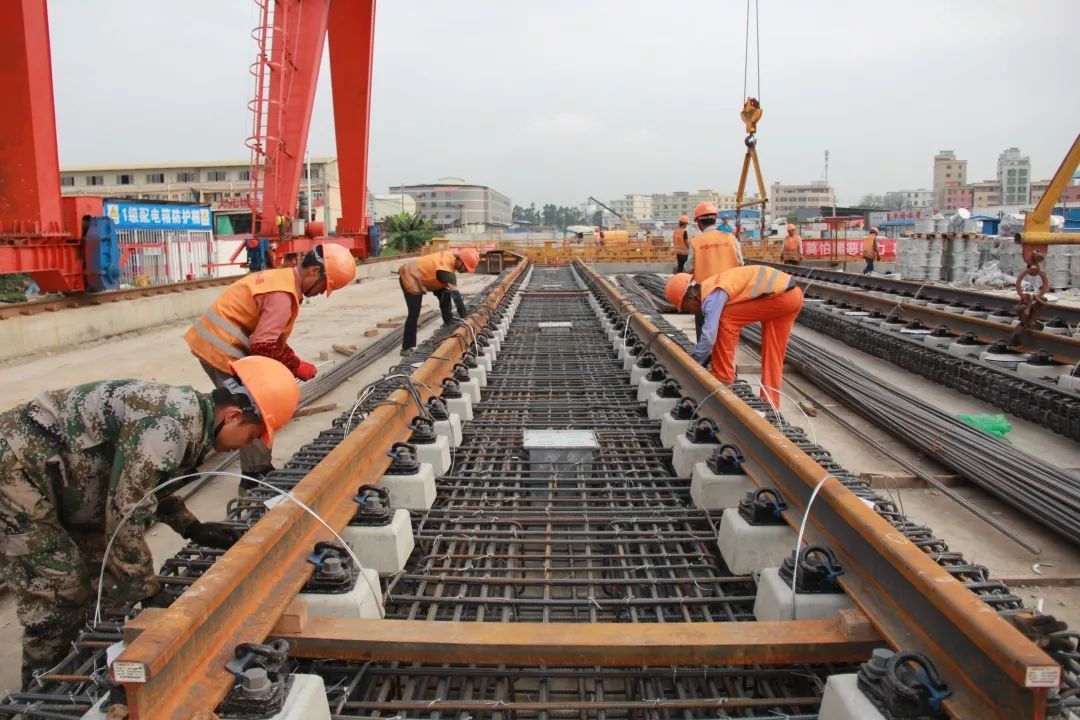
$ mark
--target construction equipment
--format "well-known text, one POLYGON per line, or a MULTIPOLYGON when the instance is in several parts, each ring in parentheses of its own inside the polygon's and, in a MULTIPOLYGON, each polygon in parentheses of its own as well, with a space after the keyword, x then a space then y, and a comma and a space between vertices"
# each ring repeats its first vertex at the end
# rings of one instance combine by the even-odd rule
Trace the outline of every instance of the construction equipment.
POLYGON ((1022 327, 1030 327, 1045 302, 1045 294, 1049 287, 1049 282, 1042 265, 1051 244, 1080 244, 1080 233, 1072 232, 1051 233, 1050 218, 1051 212, 1080 164, 1080 133, 1072 145, 1034 210, 1026 214, 1023 231, 1015 235, 1015 240, 1023 245, 1023 257, 1028 266, 1016 278, 1016 290, 1020 300, 1016 308, 1022 327), (1028 278, 1036 278, 1039 283, 1037 289, 1030 289, 1024 281, 1028 278))
POLYGON ((627 233, 630 239, 635 238, 640 229, 638 224, 630 218, 622 214, 615 211, 611 208, 594 197, 590 196, 589 202, 594 203, 619 218, 620 222, 627 233))

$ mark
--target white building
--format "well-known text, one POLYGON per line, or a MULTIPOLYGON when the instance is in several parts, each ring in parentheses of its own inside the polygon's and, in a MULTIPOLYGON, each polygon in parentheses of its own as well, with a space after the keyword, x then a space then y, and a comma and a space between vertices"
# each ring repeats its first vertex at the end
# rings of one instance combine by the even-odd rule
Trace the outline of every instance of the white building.
POLYGON ((717 206, 718 211, 734 210, 736 205, 735 200, 735 194, 725 194, 709 189, 700 189, 696 192, 682 191, 677 191, 670 193, 656 193, 651 196, 653 215, 653 219, 666 222, 677 221, 681 215, 686 215, 692 219, 695 207, 701 202, 710 202, 717 206))
POLYGON ((512 206, 510 198, 486 186, 468 184, 461 178, 445 177, 432 184, 424 184, 389 187, 390 194, 407 194, 415 200, 419 211, 423 216, 433 221, 436 227, 442 230, 453 228, 466 232, 490 232, 508 228, 512 222, 512 206))
POLYGON ((934 203, 933 190, 917 189, 886 192, 885 197, 886 208, 890 210, 932 210, 934 203))
POLYGON ((999 156, 997 166, 997 178, 1000 185, 1001 205, 1027 204, 1030 200, 1030 156, 1020 156, 1019 148, 1011 147, 1002 152, 999 156))
MULTIPOLYGON (((245 161, 213 161, 188 163, 160 163, 121 165, 68 166, 61 169, 61 192, 64 196, 85 195, 158 201, 209 203, 214 211, 230 210, 237 211, 249 208, 249 163, 245 161)), ((311 203, 315 220, 325 222, 327 230, 332 232, 341 216, 341 200, 337 158, 312 158, 302 173, 300 192, 307 193, 307 167, 311 169, 311 203)))
POLYGON ((374 221, 381 222, 390 216, 402 213, 414 214, 417 210, 417 204, 414 198, 406 193, 392 193, 394 194, 376 195, 372 196, 372 217, 374 221))
POLYGON ((636 222, 653 218, 653 203, 652 196, 641 194, 627 194, 623 198, 612 200, 607 204, 618 214, 636 222))
POLYGON ((809 208, 830 207, 835 205, 835 196, 833 188, 823 181, 812 181, 806 184, 787 185, 776 182, 772 184, 770 193, 769 206, 772 217, 784 216, 801 208, 809 208))

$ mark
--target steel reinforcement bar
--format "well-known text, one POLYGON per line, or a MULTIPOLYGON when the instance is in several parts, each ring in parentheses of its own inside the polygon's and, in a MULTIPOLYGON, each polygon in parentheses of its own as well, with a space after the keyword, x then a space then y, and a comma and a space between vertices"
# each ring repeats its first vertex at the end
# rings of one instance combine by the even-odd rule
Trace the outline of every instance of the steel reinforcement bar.
MULTIPOLYGON (((200 711, 211 712, 234 682, 225 666, 239 643, 262 642, 311 573, 307 558, 316 541, 327 540, 329 535, 317 520, 293 503, 282 503, 258 522, 166 611, 159 621, 139 636, 117 659, 112 667, 115 679, 124 684, 133 720, 188 720, 200 711)), ((417 413, 411 396, 404 390, 397 390, 298 483, 292 493, 339 532, 352 518, 356 506, 351 500, 359 484, 376 482, 391 462, 386 453, 393 443, 409 438, 409 422, 417 413)), ((459 361, 473 334, 461 327, 411 375, 424 400, 448 376, 459 361)), ((508 290, 527 268, 523 262, 508 272, 484 303, 470 314, 467 323, 478 333, 497 308, 508 290)))
POLYGON ((580 262, 574 266, 628 322, 630 328, 682 386, 683 393, 699 400, 699 412, 715 420, 727 441, 737 445, 746 459, 743 469, 759 487, 776 487, 794 511, 783 515, 796 530, 805 517, 807 542, 831 547, 847 570, 840 583, 893 648, 922 652, 934 662, 955 693, 946 703, 949 713, 958 718, 1043 719, 1048 689, 1058 685, 1061 667, 902 534, 698 364, 605 279, 580 262))
MULTIPOLYGON (((761 264, 777 268, 800 278, 822 280, 865 290, 877 290, 896 294, 913 299, 918 298, 934 299, 963 304, 970 307, 980 305, 989 309, 1013 312, 1019 300, 1013 295, 1000 295, 974 290, 938 285, 933 283, 851 273, 817 267, 801 266, 754 260, 755 264, 761 264)), ((1045 307, 1041 313, 1043 318, 1060 317, 1074 327, 1080 324, 1080 307, 1053 304, 1045 307)))

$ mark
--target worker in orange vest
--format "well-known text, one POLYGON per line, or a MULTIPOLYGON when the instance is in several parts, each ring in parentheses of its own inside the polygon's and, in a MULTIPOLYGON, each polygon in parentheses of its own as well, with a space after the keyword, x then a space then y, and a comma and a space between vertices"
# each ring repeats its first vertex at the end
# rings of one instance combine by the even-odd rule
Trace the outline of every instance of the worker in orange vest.
POLYGON ((417 328, 423 297, 426 291, 432 291, 438 300, 444 325, 452 323, 451 300, 455 304, 460 318, 464 319, 466 310, 462 297, 457 288, 456 272, 474 272, 479 262, 479 254, 475 249, 467 248, 461 250, 436 252, 411 260, 398 268, 399 281, 407 306, 407 317, 405 322, 401 355, 408 355, 416 343, 417 328))
MULTIPOLYGON (((303 298, 331 292, 352 282, 356 271, 356 264, 348 249, 335 243, 322 243, 306 253, 297 267, 266 270, 251 274, 230 285, 192 325, 183 338, 216 388, 224 387, 232 379, 231 362, 249 355, 268 357, 280 362, 298 379, 307 381, 315 377, 317 371, 312 363, 302 360, 287 343, 298 315, 303 298)), ((240 451, 242 474, 259 477, 273 469, 270 451, 264 442, 257 441, 240 451)), ((247 488, 251 483, 242 482, 242 487, 247 488)))
POLYGON ((862 274, 868 274, 874 271, 874 262, 880 259, 878 240, 879 229, 875 226, 870 229, 868 236, 864 239, 863 246, 863 258, 867 262, 862 274))
MULTIPOLYGON (((685 271, 692 274, 694 280, 700 284, 707 278, 743 264, 743 259, 740 246, 734 235, 729 232, 721 232, 715 228, 718 212, 714 204, 707 202, 700 202, 694 210, 694 219, 702 234, 690 241, 688 257, 685 266, 685 271)), ((700 312, 695 315, 696 336, 700 337, 703 317, 700 312)))
POLYGON ((787 226, 787 234, 784 240, 781 256, 781 262, 791 264, 799 264, 803 257, 803 244, 801 236, 795 232, 796 228, 794 224, 789 223, 787 226))
POLYGON ((683 273, 689 250, 689 239, 688 230, 689 218, 686 214, 679 217, 679 226, 673 231, 672 241, 676 257, 676 273, 683 273))
POLYGON ((689 274, 674 274, 665 285, 665 294, 668 300, 682 312, 703 312, 705 319, 698 342, 692 353, 695 360, 704 364, 711 358, 711 373, 723 383, 729 384, 735 381, 735 353, 742 327, 753 322, 761 322, 762 352, 762 384, 761 397, 779 408, 784 359, 791 330, 803 303, 803 293, 791 276, 779 270, 761 265, 737 267, 712 276, 697 284, 689 274))

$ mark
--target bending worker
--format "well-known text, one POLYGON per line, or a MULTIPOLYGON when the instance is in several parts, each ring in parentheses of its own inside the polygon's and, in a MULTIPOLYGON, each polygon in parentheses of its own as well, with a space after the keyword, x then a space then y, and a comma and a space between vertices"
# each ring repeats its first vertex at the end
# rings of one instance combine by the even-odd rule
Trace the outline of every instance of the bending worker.
POLYGON ((791 264, 799 264, 803 257, 803 242, 801 236, 795 232, 796 228, 794 224, 789 223, 787 226, 787 234, 784 240, 781 255, 781 262, 791 264))
POLYGON ((762 352, 762 398, 779 408, 784 359, 792 327, 803 303, 803 293, 789 274, 766 266, 753 265, 739 267, 711 276, 700 283, 694 282, 689 274, 674 274, 665 285, 665 294, 668 300, 683 312, 704 313, 704 322, 698 342, 692 353, 693 358, 704 365, 711 357, 711 373, 724 384, 735 382, 735 353, 742 327, 753 322, 761 322, 762 352))
POLYGON ((438 300, 443 323, 448 324, 452 323, 451 300, 455 304, 460 318, 464 319, 467 311, 457 285, 456 272, 474 272, 479 262, 479 255, 475 249, 467 248, 461 250, 436 252, 411 260, 398 268, 399 281, 407 307, 407 317, 405 322, 401 355, 407 355, 416 345, 417 328, 423 297, 426 291, 432 291, 438 300))
MULTIPOLYGON (((355 260, 344 246, 325 242, 305 254, 297 267, 266 270, 249 275, 230 285, 194 323, 183 338, 216 388, 221 388, 230 377, 230 362, 249 355, 268 357, 280 362, 297 378, 305 381, 314 378, 317 371, 315 366, 296 355, 287 342, 297 318, 303 298, 331 292, 352 282, 356 271, 355 260)), ((273 468, 269 449, 257 441, 239 453, 243 474, 260 478, 273 468)), ((242 480, 241 487, 248 487, 248 483, 242 480)))
MULTIPOLYGON (((729 232, 720 231, 715 228, 718 212, 713 203, 703 202, 697 205, 694 212, 694 219, 702 233, 691 241, 685 269, 687 273, 691 273, 695 281, 700 284, 710 277, 743 264, 743 259, 740 246, 734 235, 729 232)), ((700 312, 695 312, 695 325, 697 336, 699 339, 704 317, 700 312)))
POLYGON ((880 259, 880 255, 878 241, 878 229, 875 225, 864 240, 863 245, 863 258, 867 262, 862 274, 868 274, 874 271, 874 262, 880 259))
POLYGON ((680 273, 684 272, 684 266, 686 262, 689 250, 689 236, 688 231, 689 217, 683 214, 679 219, 678 227, 673 231, 672 242, 676 258, 676 273, 680 273))
POLYGON ((226 381, 210 395, 186 388, 133 380, 102 381, 43 393, 35 399, 0 415, 0 518, 3 528, 0 569, 17 600, 17 615, 23 627, 22 685, 27 687, 35 671, 50 669, 66 656, 74 639, 87 621, 102 561, 106 566, 104 596, 114 608, 142 602, 164 606, 171 598, 162 592, 144 536, 150 522, 161 521, 200 546, 223 549, 230 547, 240 534, 226 523, 200 522, 173 493, 180 485, 167 487, 150 496, 122 527, 121 519, 164 480, 194 471, 211 448, 222 451, 243 448, 258 437, 269 447, 274 433, 292 417, 299 401, 299 389, 291 373, 277 361, 258 356, 235 360, 226 381), (104 557, 105 543, 119 529, 108 559, 104 557))

